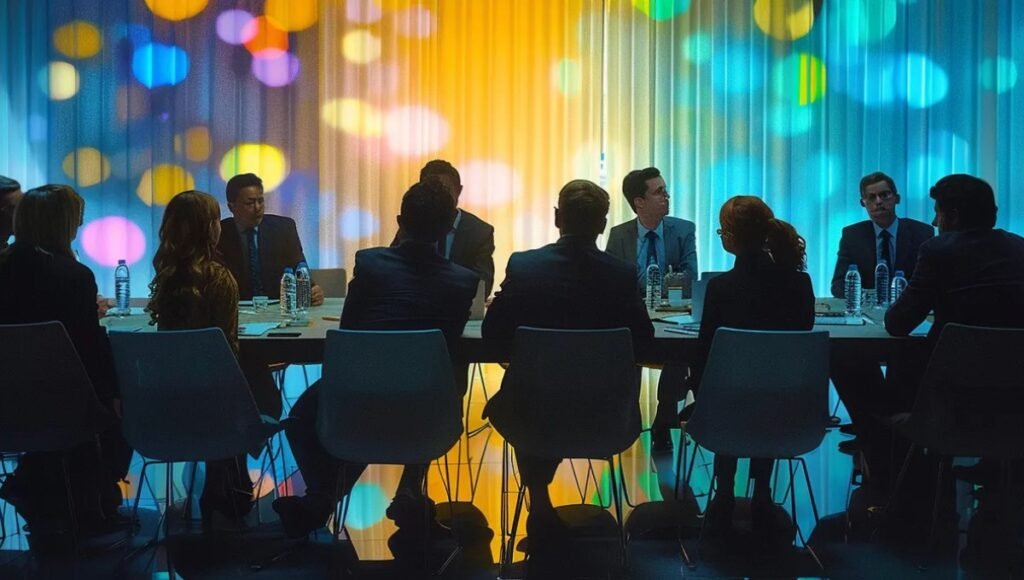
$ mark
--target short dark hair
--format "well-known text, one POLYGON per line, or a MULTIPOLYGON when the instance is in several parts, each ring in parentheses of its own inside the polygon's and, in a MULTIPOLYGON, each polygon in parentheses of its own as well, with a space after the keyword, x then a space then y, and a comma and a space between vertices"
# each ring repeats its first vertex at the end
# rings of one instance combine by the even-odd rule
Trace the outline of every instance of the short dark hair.
POLYGON ((423 241, 436 241, 450 229, 456 214, 456 208, 454 200, 440 181, 433 179, 416 183, 404 194, 401 204, 401 227, 406 237, 423 241))
POLYGON ((977 177, 965 174, 953 174, 940 179, 930 190, 930 197, 934 199, 937 208, 944 212, 957 211, 958 217, 956 229, 960 230, 977 229, 992 229, 996 222, 997 208, 993 191, 989 183, 977 177))
MULTIPOLYGON (((449 162, 445 160, 436 159, 428 162, 424 165, 420 172, 419 179, 422 182, 427 181, 429 177, 440 176, 449 176, 457 187, 461 185, 460 175, 456 168, 449 162)), ((454 194, 458 192, 451 192, 454 194)))
POLYGON ((232 203, 237 199, 240 192, 243 188, 256 186, 263 192, 263 182, 259 177, 252 173, 246 173, 233 176, 228 181, 226 187, 226 197, 228 202, 232 203))
POLYGON ((21 189, 21 185, 15 180, 5 176, 0 175, 0 196, 16 191, 18 191, 21 189))
POLYGON ((647 181, 654 178, 661 177, 661 171, 654 167, 649 167, 644 169, 630 171, 624 178, 622 184, 622 192, 632 210, 636 211, 634 200, 639 197, 643 198, 647 190, 647 181))
POLYGON ((587 180, 578 179, 569 182, 559 191, 558 206, 560 221, 560 230, 566 234, 592 235, 596 236, 603 231, 610 203, 609 196, 605 190, 596 184, 587 180))
POLYGON ((881 181, 885 181, 893 193, 899 193, 892 178, 883 172, 877 171, 863 177, 860 182, 860 194, 863 195, 865 188, 870 185, 881 181))

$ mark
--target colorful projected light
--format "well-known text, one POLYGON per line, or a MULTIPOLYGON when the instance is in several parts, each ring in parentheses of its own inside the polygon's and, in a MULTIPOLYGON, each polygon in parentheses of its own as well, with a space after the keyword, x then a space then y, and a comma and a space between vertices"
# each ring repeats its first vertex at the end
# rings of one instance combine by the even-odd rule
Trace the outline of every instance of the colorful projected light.
POLYGON ((99 53, 102 47, 102 38, 99 29, 94 25, 85 21, 74 21, 57 28, 53 33, 53 43, 57 51, 70 58, 77 59, 83 59, 91 57, 99 53))
POLYGON ((287 161, 281 150, 271 145, 260 143, 241 143, 230 149, 224 156, 220 164, 220 176, 225 181, 238 174, 247 173, 254 173, 262 179, 265 192, 269 193, 278 187, 287 176, 289 171, 287 161))
POLYGON ((194 16, 200 12, 206 7, 208 0, 146 0, 146 4, 155 15, 170 21, 180 21, 185 20, 194 16))
POLYGON ((51 99, 57 101, 66 100, 77 94, 80 86, 80 78, 77 70, 72 64, 61 61, 53 61, 46 67, 39 71, 38 79, 41 89, 51 99))
POLYGON ((252 15, 244 10, 228 10, 223 12, 217 17, 216 24, 216 30, 219 38, 228 44, 237 45, 243 44, 251 40, 258 32, 257 27, 248 25, 256 18, 252 15))
POLYGON ((383 123, 381 114, 376 108, 357 99, 330 99, 321 108, 321 118, 325 123, 335 129, 339 129, 347 133, 368 137, 379 136, 382 132, 383 123))
POLYGON ((66 155, 62 162, 62 170, 69 178, 74 179, 78 187, 89 187, 100 183, 110 177, 110 166, 109 162, 98 149, 90 147, 82 147, 66 155))
POLYGON ((676 16, 685 12, 689 9, 692 0, 632 0, 633 7, 642 12, 653 20, 658 21, 670 20, 676 16))
POLYGON ((174 196, 183 191, 195 189, 195 182, 193 176, 187 170, 180 166, 171 164, 161 164, 145 171, 136 190, 138 197, 147 205, 165 206, 174 196))
POLYGON ((79 232, 78 237, 87 256, 96 263, 108 267, 116 267, 119 259, 124 259, 131 265, 137 262, 144 256, 146 249, 146 238, 141 228, 133 222, 123 217, 117 216, 109 216, 94 220, 86 224, 79 232))
POLYGON ((189 58, 186 52, 177 46, 157 43, 150 43, 139 47, 134 53, 132 59, 132 72, 139 82, 150 89, 163 86, 173 86, 184 80, 189 71, 189 58))
POLYGON ((253 75, 262 83, 271 87, 281 87, 290 84, 298 75, 300 71, 300 61, 296 56, 288 52, 275 49, 267 49, 254 54, 251 66, 253 75))
POLYGON ((397 154, 408 156, 423 156, 437 151, 446 145, 449 138, 449 127, 446 120, 429 108, 421 106, 399 107, 388 112, 384 122, 384 132, 390 149, 397 154))
POLYGON ((814 0, 757 0, 753 6, 755 24, 767 35, 780 40, 792 40, 800 38, 809 33, 815 22, 814 0))
POLYGON ((307 29, 318 21, 319 4, 318 0, 267 0, 265 7, 265 14, 276 26, 285 31, 297 31, 307 29))

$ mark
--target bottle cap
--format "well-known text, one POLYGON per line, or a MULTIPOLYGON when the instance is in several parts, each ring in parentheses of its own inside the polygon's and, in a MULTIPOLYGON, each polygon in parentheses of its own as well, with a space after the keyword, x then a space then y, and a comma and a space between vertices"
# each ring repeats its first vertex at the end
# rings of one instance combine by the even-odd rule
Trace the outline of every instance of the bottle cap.
POLYGON ((904 277, 905 275, 904 271, 902 270, 896 270, 895 275, 897 277, 904 277))
POLYGON ((857 269, 857 265, 855 264, 850 264, 848 268, 848 271, 856 271, 857 269))
POLYGON ((294 272, 294 270, 290 267, 285 267, 283 273, 288 274, 293 274, 294 272))
POLYGON ((304 268, 308 269, 308 265, 307 262, 303 261, 297 264, 296 269, 297 270, 304 268))
POLYGON ((126 259, 119 259, 118 261, 118 265, 126 265, 126 259))

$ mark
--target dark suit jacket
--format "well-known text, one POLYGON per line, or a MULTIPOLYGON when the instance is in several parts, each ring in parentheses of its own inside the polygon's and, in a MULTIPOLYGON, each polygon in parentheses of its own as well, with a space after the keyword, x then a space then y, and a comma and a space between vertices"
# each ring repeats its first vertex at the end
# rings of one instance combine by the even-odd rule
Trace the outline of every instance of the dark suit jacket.
MULTIPOLYGON (((271 298, 279 298, 281 277, 285 267, 295 268, 299 262, 306 261, 295 223, 292 219, 267 213, 259 227, 259 246, 263 287, 266 295, 271 298)), ((227 218, 221 221, 222 230, 218 248, 222 259, 238 283, 240 300, 250 300, 253 296, 252 285, 249 278, 248 249, 242 247, 242 239, 237 230, 234 218, 227 218)))
MULTIPOLYGON (((877 242, 871 220, 866 220, 844 228, 840 242, 837 261, 831 285, 831 292, 834 297, 841 298, 845 297, 845 277, 850 264, 857 264, 863 289, 874 289, 874 270, 878 262, 877 251, 877 242)), ((922 243, 934 236, 935 232, 933 226, 908 218, 899 218, 896 245, 895 265, 890 272, 890 280, 897 270, 903 270, 908 281, 912 276, 917 262, 918 250, 922 243)))
POLYGON ((993 327, 1024 327, 1024 238, 1006 231, 998 230, 974 230, 941 234, 921 246, 916 270, 901 298, 887 312, 885 320, 887 332, 897 336, 906 336, 923 321, 930 311, 934 311, 934 322, 928 336, 930 342, 936 341, 943 326, 950 322, 993 327))
MULTIPOLYGON (((485 282, 485 296, 489 296, 493 287, 495 265, 493 261, 493 254, 495 249, 494 234, 494 228, 473 214, 464 210, 460 210, 462 216, 454 235, 450 257, 452 262, 476 272, 479 278, 485 282)), ((396 246, 404 239, 404 234, 400 229, 391 243, 392 248, 396 246)))
MULTIPOLYGON (((699 274, 695 238, 695 224, 689 221, 666 216, 663 220, 663 231, 666 253, 666 266, 671 265, 675 272, 689 272, 691 279, 696 280, 699 274)), ((638 230, 637 219, 633 219, 613 227, 610 231, 605 251, 610 254, 633 265, 635 278, 642 282, 640 272, 636 272, 637 256, 637 242, 638 230)))
MULTIPOLYGON (((63 324, 100 399, 107 400, 115 397, 117 393, 111 348, 105 331, 99 324, 96 304, 97 286, 92 271, 70 257, 54 255, 32 247, 24 247, 16 243, 0 257, 0 324, 23 324, 58 320, 63 324)), ((2 345, 0 348, 17 348, 17 345, 2 345)))
POLYGON ((778 268, 761 254, 754 256, 737 256, 733 269, 708 281, 698 340, 697 351, 690 380, 691 389, 698 386, 707 362, 715 332, 722 327, 758 330, 810 330, 814 324, 814 294, 810 277, 806 273, 778 268))
POLYGON ((460 337, 469 316, 471 305, 480 279, 474 272, 451 262, 438 255, 434 245, 409 240, 396 247, 367 249, 356 253, 352 280, 349 285, 340 324, 341 328, 368 330, 386 330, 441 329, 449 342, 460 337))

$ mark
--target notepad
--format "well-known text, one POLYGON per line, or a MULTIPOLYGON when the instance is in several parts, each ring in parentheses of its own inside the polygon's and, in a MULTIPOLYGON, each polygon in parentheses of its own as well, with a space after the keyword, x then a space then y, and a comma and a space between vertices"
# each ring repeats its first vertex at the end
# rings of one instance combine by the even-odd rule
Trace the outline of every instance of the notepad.
POLYGON ((909 334, 912 336, 926 336, 930 331, 932 326, 932 322, 926 319, 917 327, 909 334))
POLYGON ((275 329, 279 327, 280 323, 276 322, 256 322, 252 323, 247 323, 239 326, 239 336, 260 336, 272 329, 275 329))
POLYGON ((679 325, 693 324, 695 322, 692 316, 688 314, 684 315, 674 315, 670 316, 662 317, 658 319, 660 322, 672 324, 679 325))
POLYGON ((816 315, 815 318, 815 325, 828 325, 851 326, 856 326, 863 325, 866 323, 863 317, 828 316, 816 315))
MULTIPOLYGON (((253 300, 240 300, 239 305, 243 307, 249 307, 253 306, 253 300)), ((280 299, 269 299, 267 302, 268 305, 275 305, 280 303, 280 299)))

